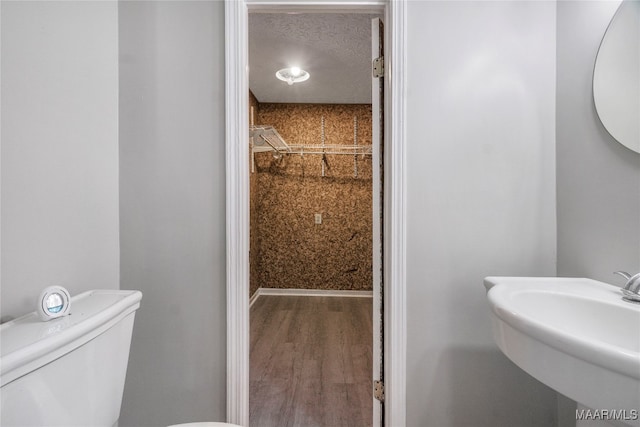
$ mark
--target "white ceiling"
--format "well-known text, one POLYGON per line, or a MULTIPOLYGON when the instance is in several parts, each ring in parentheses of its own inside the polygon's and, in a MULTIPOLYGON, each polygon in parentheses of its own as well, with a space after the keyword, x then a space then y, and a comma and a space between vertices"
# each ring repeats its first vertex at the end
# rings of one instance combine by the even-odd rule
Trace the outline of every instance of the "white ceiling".
POLYGON ((376 15, 361 14, 283 13, 250 13, 249 18, 249 62, 250 66, 249 81, 250 88, 259 102, 290 103, 330 103, 345 104, 356 103, 367 104, 371 102, 371 21, 376 15), (274 75, 277 70, 296 65, 311 73, 308 81, 289 86, 286 82, 278 80, 274 75))

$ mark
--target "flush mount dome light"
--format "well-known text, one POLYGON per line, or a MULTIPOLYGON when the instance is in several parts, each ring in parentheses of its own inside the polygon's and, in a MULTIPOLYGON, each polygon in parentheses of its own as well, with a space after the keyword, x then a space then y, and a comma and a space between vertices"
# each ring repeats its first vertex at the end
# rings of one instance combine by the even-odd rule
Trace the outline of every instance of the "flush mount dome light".
POLYGON ((288 83, 288 85, 292 85, 295 83, 302 82, 308 80, 311 75, 306 71, 294 66, 295 67, 286 68, 279 70, 275 73, 277 78, 288 83))

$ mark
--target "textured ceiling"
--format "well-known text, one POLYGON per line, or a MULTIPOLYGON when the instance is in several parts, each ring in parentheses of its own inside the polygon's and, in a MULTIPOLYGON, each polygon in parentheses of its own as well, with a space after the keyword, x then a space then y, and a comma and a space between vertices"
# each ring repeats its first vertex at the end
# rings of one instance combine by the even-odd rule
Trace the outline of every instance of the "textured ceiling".
POLYGON ((304 13, 300 14, 274 13, 250 13, 249 18, 249 60, 250 68, 249 79, 250 89, 260 102, 296 103, 371 103, 371 19, 377 15, 304 13), (290 86, 275 77, 275 71, 296 65, 310 73, 310 80, 290 86))

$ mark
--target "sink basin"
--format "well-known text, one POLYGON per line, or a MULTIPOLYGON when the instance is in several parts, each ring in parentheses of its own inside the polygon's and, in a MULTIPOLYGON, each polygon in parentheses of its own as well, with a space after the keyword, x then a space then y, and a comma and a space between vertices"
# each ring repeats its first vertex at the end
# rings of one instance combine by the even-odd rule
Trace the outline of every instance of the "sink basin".
POLYGON ((598 281, 580 278, 544 278, 488 277, 484 280, 491 311, 494 338, 502 352, 521 368, 553 389, 589 408, 616 411, 617 423, 640 427, 638 413, 640 406, 640 305, 623 301, 620 288, 598 281))

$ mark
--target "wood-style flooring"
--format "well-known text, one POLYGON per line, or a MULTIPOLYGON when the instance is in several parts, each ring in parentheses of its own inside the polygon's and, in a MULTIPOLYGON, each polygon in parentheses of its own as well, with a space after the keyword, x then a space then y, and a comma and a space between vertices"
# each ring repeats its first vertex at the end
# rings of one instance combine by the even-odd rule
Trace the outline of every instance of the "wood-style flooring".
POLYGON ((350 426, 363 427, 372 425, 372 298, 334 297, 266 296, 262 295, 252 306, 250 312, 250 427, 321 426, 350 426))

